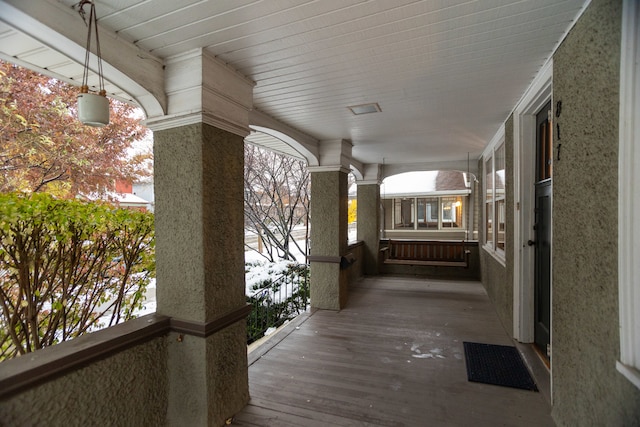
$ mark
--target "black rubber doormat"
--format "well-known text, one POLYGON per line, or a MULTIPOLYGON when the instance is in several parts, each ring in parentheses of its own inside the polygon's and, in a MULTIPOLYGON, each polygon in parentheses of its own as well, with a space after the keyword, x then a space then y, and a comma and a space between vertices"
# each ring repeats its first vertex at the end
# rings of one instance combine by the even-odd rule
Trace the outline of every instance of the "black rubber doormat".
POLYGON ((515 347, 480 343, 464 342, 465 357, 466 361, 468 380, 474 382, 484 383, 535 391, 539 391, 520 355, 518 351, 515 347))

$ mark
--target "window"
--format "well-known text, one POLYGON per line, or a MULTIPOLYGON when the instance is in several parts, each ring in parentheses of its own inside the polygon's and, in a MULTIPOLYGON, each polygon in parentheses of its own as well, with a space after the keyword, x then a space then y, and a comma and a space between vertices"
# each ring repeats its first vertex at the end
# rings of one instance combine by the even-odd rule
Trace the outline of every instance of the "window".
POLYGON ((485 190, 484 194, 485 216, 485 248, 486 248, 504 257, 506 237, 506 221, 505 190, 506 179, 505 168, 505 149, 504 142, 501 142, 487 153, 484 162, 484 180, 485 190))
POLYGON ((418 218, 418 229, 438 229, 439 217, 439 200, 436 196, 431 198, 417 198, 418 218))
POLYGON ((462 228, 462 201, 461 197, 444 197, 441 199, 442 203, 442 227, 447 228, 462 228))
POLYGON ((405 198, 401 199, 394 199, 394 229, 414 229, 414 218, 415 214, 414 209, 414 203, 415 199, 411 198, 405 198))
POLYGON ((495 203, 494 207, 495 225, 495 235, 496 246, 498 249, 505 250, 505 167, 505 149, 504 144, 501 144, 499 148, 495 151, 494 162, 495 171, 494 178, 494 197, 495 203))
POLYGON ((494 237, 493 227, 494 209, 493 186, 493 155, 484 162, 485 168, 484 167, 485 173, 485 244, 493 246, 494 237))
POLYGON ((454 228, 455 229, 464 229, 465 225, 464 223, 463 196, 451 196, 445 197, 399 198, 393 199, 393 229, 402 230, 438 230, 454 228))

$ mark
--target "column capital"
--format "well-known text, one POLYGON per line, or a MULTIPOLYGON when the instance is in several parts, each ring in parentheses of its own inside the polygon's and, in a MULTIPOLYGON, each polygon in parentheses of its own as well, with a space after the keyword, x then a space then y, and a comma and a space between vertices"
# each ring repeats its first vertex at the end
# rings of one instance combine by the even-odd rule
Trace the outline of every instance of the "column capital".
POLYGON ((205 123, 244 137, 249 134, 249 114, 253 107, 253 87, 255 83, 218 60, 203 49, 196 49, 165 59, 165 83, 168 102, 167 114, 163 116, 151 117, 144 122, 154 131, 197 123, 205 123))
POLYGON ((319 155, 320 159, 319 163, 319 167, 327 167, 332 168, 333 171, 343 169, 345 169, 349 173, 352 159, 352 144, 349 140, 343 139, 339 139, 335 140, 324 140, 319 142, 319 155))
POLYGON ((342 172, 346 174, 350 173, 350 168, 339 165, 335 165, 331 166, 308 166, 307 169, 310 173, 331 172, 342 172))
POLYGON ((144 125, 155 132, 198 123, 204 123, 240 136, 245 137, 250 134, 250 130, 248 126, 237 122, 231 121, 219 116, 206 112, 198 111, 200 112, 191 112, 175 114, 151 118, 144 121, 144 125))
POLYGON ((378 164, 363 164, 363 174, 362 179, 357 179, 356 182, 357 185, 380 185, 382 181, 382 165, 378 164))

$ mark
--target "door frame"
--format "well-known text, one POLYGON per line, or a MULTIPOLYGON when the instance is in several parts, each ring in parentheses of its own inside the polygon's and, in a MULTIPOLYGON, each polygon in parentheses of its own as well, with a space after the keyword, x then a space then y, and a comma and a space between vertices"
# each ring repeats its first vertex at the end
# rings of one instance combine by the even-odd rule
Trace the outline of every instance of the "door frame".
MULTIPOLYGON (((534 239, 533 227, 534 223, 535 193, 534 184, 536 177, 535 173, 536 151, 536 115, 544 105, 552 99, 552 80, 553 62, 551 58, 544 66, 518 104, 513 113, 514 147, 514 200, 515 204, 514 215, 514 266, 513 285, 514 289, 513 314, 513 337, 520 342, 531 344, 534 340, 535 271, 534 246, 527 246, 527 241, 534 239)), ((551 300, 553 295, 553 283, 551 279, 551 300)), ((554 331, 551 326, 550 336, 554 331)))

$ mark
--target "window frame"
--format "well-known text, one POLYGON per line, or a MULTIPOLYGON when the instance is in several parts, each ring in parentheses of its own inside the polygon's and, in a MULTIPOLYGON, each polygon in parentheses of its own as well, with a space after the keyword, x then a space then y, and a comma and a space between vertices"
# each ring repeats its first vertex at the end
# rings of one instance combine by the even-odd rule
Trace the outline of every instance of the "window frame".
POLYGON ((493 176, 494 180, 493 187, 493 195, 494 205, 493 210, 494 220, 493 224, 494 232, 494 241, 495 249, 504 253, 506 244, 506 184, 506 150, 504 141, 494 150, 493 159, 494 163, 493 168, 493 176), (498 185, 498 179, 501 170, 503 176, 501 185, 498 185), (498 169, 498 159, 502 159, 502 169, 498 169), (501 157, 497 154, 502 150, 501 157))
POLYGON ((502 149, 505 169, 506 173, 506 152, 504 126, 501 126, 500 130, 488 145, 481 158, 483 167, 483 190, 482 194, 483 216, 484 229, 483 236, 483 249, 503 263, 506 261, 506 246, 508 231, 506 224, 506 195, 507 175, 505 172, 502 187, 505 189, 500 196, 497 195, 496 186, 498 171, 496 168, 496 161, 497 155, 502 149), (504 230, 501 231, 498 223, 499 209, 498 205, 502 205, 504 214, 504 230), (499 242, 499 238, 501 232, 502 234, 502 248, 499 242))
POLYGON ((465 198, 469 195, 463 194, 455 194, 451 195, 440 195, 405 197, 391 197, 392 211, 391 231, 412 231, 435 232, 457 230, 466 230, 466 217, 465 212, 468 207, 465 198), (455 208, 460 210, 461 223, 459 227, 443 227, 443 199, 456 198, 455 203, 461 203, 455 208), (412 227, 397 227, 396 215, 397 217, 396 206, 397 202, 403 202, 401 201, 411 200, 412 211, 411 214, 413 221, 412 227), (436 201, 437 224, 436 228, 420 227, 420 216, 419 211, 420 207, 419 200, 426 200, 424 213, 427 225, 430 222, 428 216, 430 210, 425 207, 431 202, 436 201))
POLYGON ((489 246, 493 251, 495 240, 494 241, 495 234, 494 219, 495 215, 494 208, 494 178, 493 180, 494 154, 492 150, 487 158, 483 160, 484 189, 483 194, 484 218, 484 232, 483 234, 485 246, 489 246))
POLYGON ((393 210, 392 223, 392 230, 415 230, 417 221, 416 214, 417 214, 416 205, 416 197, 402 197, 400 198, 393 198, 392 201, 393 210), (410 217, 409 221, 405 227, 404 225, 407 219, 402 216, 404 210, 404 206, 408 201, 411 207, 409 213, 410 217), (403 222, 398 222, 397 214, 400 214, 400 221, 403 222), (404 226, 397 226, 401 224, 404 226))
POLYGON ((440 221, 441 221, 439 212, 440 206, 440 197, 434 196, 417 196, 415 205, 417 214, 416 217, 416 230, 427 231, 440 230, 440 221), (420 213, 421 206, 424 210, 424 217, 421 222, 420 213), (435 211, 436 216, 434 222, 433 213, 435 211), (435 228, 429 225, 435 223, 435 228), (436 208, 432 210, 434 202, 436 208), (424 226, 420 225, 424 223, 424 226))

